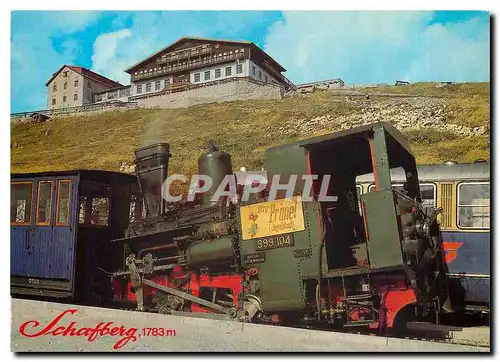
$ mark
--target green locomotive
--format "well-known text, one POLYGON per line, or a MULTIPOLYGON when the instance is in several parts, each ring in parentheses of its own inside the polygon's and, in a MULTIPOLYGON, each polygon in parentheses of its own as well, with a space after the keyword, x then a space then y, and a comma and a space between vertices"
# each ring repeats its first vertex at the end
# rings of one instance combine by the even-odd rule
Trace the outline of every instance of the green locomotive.
POLYGON ((298 323, 302 321, 332 324, 347 327, 393 328, 411 318, 438 323, 440 314, 449 308, 446 273, 440 229, 436 218, 439 210, 422 206, 415 158, 402 134, 389 124, 377 123, 275 147, 266 150, 265 163, 269 185, 265 194, 260 187, 249 201, 229 202, 229 195, 214 201, 213 196, 222 180, 234 178, 230 156, 212 147, 199 161, 200 172, 218 181, 206 188, 199 201, 188 207, 168 207, 161 196, 162 185, 167 177, 169 150, 166 144, 153 146, 136 152, 136 167, 140 186, 149 214, 129 227, 126 237, 114 242, 125 246, 124 269, 114 273, 113 286, 116 300, 137 303, 138 310, 152 310, 164 313, 234 319, 251 322, 298 323), (357 197, 356 177, 374 173, 375 190, 357 197), (404 169, 406 181, 401 191, 391 189, 391 171, 394 167, 404 169))

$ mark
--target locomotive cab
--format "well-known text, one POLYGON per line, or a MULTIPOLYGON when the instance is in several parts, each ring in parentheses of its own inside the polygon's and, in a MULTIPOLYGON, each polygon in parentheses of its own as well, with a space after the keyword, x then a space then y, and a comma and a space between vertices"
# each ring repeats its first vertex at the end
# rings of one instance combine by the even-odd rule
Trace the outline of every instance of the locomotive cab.
MULTIPOLYGON (((390 124, 378 123, 273 148, 267 151, 266 161, 269 178, 280 174, 280 184, 287 183, 292 175, 298 175, 298 179, 314 178, 313 187, 308 196, 306 181, 298 181, 293 194, 301 197, 308 233, 294 232, 295 245, 311 245, 310 259, 288 260, 297 265, 299 272, 296 277, 302 280, 303 294, 287 291, 288 297, 302 298, 304 309, 309 304, 315 312, 315 318, 322 319, 322 314, 335 314, 335 310, 339 311, 346 326, 374 324, 392 327, 397 313, 405 307, 415 305, 415 315, 421 319, 426 318, 431 310, 438 314, 448 295, 440 232, 436 219, 437 210, 423 210, 415 159, 403 136, 390 124), (356 177, 370 173, 374 174, 375 188, 371 192, 358 196, 356 188, 356 177), (391 188, 391 170, 401 168, 406 176, 404 187, 400 192, 391 188), (312 195, 312 201, 303 201, 312 195)), ((268 299, 277 298, 275 302, 285 308, 284 298, 268 290, 268 299)), ((265 267, 260 267, 262 284, 269 286, 271 279, 267 280, 265 267)), ((264 301, 264 309, 271 304, 264 301)), ((278 197, 285 197, 283 192, 278 197)))

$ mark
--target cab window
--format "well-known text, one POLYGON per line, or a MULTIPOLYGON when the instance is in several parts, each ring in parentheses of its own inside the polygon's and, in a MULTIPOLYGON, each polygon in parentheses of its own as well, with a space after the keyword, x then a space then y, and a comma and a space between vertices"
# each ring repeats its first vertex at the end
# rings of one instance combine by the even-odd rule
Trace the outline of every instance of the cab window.
POLYGON ((458 196, 458 226, 464 228, 477 228, 484 229, 489 228, 490 222, 490 182, 476 182, 474 183, 459 183, 457 192, 458 196))
POLYGON ((32 198, 33 182, 12 182, 11 185, 11 223, 19 225, 29 224, 31 220, 31 212, 32 198))
POLYGON ((38 190, 36 220, 36 225, 49 225, 51 216, 52 204, 52 181, 40 181, 38 184, 38 190))

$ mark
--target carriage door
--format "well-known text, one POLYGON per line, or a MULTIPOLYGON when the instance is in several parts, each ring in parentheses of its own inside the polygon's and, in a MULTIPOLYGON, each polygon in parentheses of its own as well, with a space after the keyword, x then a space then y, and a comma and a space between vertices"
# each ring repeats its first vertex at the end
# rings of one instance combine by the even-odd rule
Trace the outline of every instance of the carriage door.
MULTIPOLYGON (((53 219, 52 237, 50 249, 51 267, 48 271, 51 278, 56 278, 66 280, 72 280, 74 268, 74 256, 75 250, 77 201, 76 200, 76 178, 72 177, 57 177, 55 181, 54 209, 52 215, 53 219)), ((67 287, 71 289, 72 281, 67 287)))
POLYGON ((28 264, 27 266, 28 276, 36 278, 50 278, 49 271, 53 263, 50 253, 53 226, 51 217, 54 205, 54 199, 55 179, 52 177, 35 178, 35 189, 33 222, 30 228, 28 238, 27 256, 28 264))
POLYGON ((74 233, 71 226, 70 217, 72 215, 70 205, 75 204, 70 202, 72 183, 70 177, 39 178, 36 184, 34 226, 30 232, 31 264, 30 271, 31 275, 41 278, 71 280, 72 274, 74 247, 74 233))

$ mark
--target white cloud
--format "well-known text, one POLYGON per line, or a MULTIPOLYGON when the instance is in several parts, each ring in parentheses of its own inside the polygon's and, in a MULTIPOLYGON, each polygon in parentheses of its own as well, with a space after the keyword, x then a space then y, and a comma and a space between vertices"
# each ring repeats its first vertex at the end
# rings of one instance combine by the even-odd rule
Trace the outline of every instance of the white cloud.
POLYGON ((124 63, 124 60, 116 57, 116 51, 119 44, 127 45, 126 40, 128 38, 132 35, 130 29, 123 29, 115 32, 103 34, 97 37, 93 46, 92 65, 93 63, 92 69, 99 73, 105 74, 106 76, 123 84, 129 84, 129 77, 123 70, 128 65, 124 63))
POLYGON ((449 24, 445 26, 437 24, 427 26, 433 14, 429 12, 297 12, 292 11, 283 13, 283 21, 277 22, 270 28, 266 41, 265 50, 279 61, 288 71, 286 76, 296 83, 339 77, 348 83, 377 83, 392 82, 397 79, 407 79, 411 81, 440 80, 462 81, 489 80, 489 35, 488 20, 473 18, 466 22, 449 24))
POLYGON ((130 76, 123 71, 182 37, 186 36, 209 37, 217 37, 233 39, 241 39, 242 34, 253 31, 265 15, 261 12, 219 12, 181 11, 153 12, 145 11, 124 14, 122 18, 116 21, 116 24, 125 24, 124 17, 132 24, 119 31, 101 34, 94 43, 92 59, 93 63, 92 68, 125 84, 130 83, 130 76))
POLYGON ((25 111, 39 109, 43 109, 47 107, 45 84, 52 74, 63 64, 70 64, 75 62, 80 52, 77 39, 72 38, 71 34, 77 31, 82 30, 97 20, 99 13, 86 11, 66 12, 59 11, 55 12, 26 12, 14 11, 12 15, 11 60, 11 106, 16 107, 10 111, 25 111), (61 45, 60 51, 54 48, 51 37, 66 34, 68 37, 61 45))

